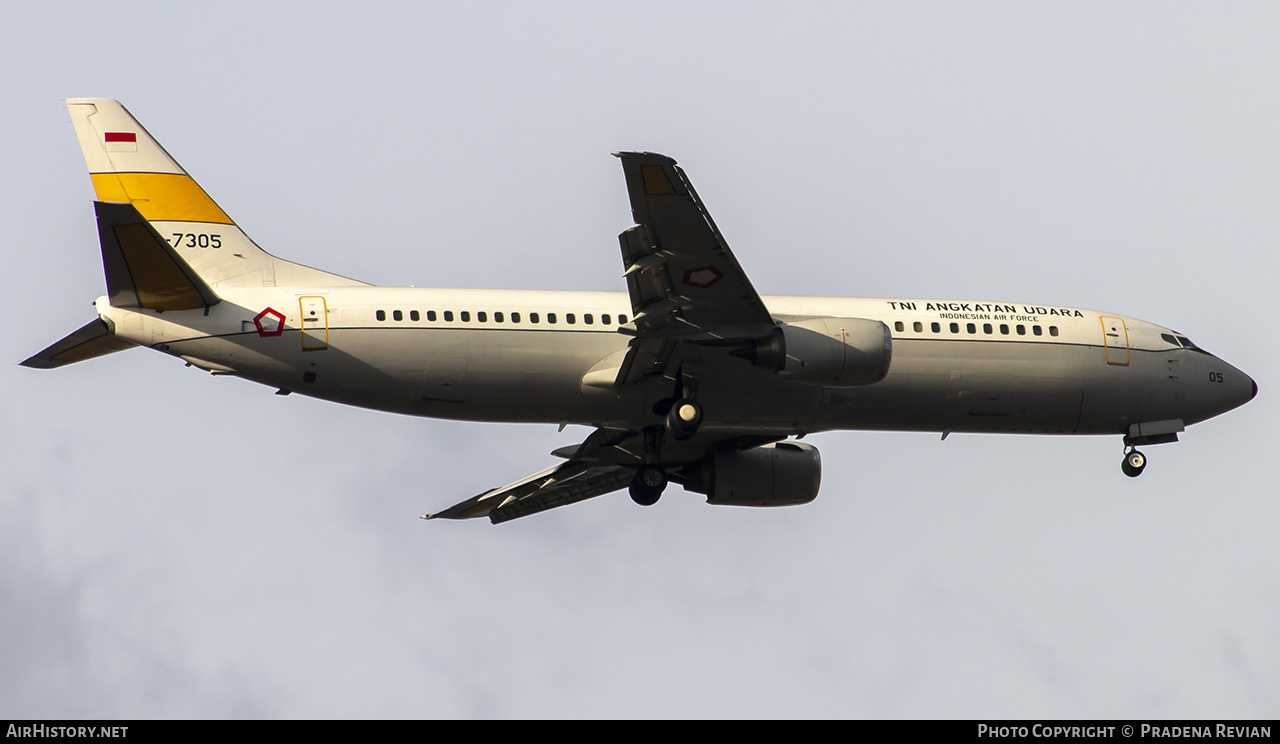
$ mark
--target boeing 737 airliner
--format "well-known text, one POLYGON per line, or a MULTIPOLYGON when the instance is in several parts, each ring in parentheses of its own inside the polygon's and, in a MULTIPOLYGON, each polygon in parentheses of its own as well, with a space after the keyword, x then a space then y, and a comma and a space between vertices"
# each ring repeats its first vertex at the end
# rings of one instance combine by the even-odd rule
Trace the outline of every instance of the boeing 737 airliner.
POLYGON ((816 498, 822 469, 817 449, 791 438, 836 429, 1065 434, 1110 434, 1124 438, 1123 472, 1137 477, 1147 462, 1136 446, 1176 441, 1184 427, 1238 407, 1257 395, 1254 380, 1172 330, 1121 315, 1054 305, 961 300, 764 297, 758 295, 681 168, 670 157, 648 152, 619 152, 635 225, 619 235, 627 293, 383 288, 275 258, 254 244, 119 102, 105 99, 67 100, 97 195, 95 204, 107 289, 91 322, 22 364, 47 369, 136 346, 155 348, 214 374, 237 375, 291 393, 398 413, 474 421, 582 424, 595 429, 582 443, 553 452, 564 462, 500 488, 492 489, 426 518, 488 517, 494 524, 626 488, 637 504, 652 505, 671 480, 717 504, 753 506, 804 504, 816 498))

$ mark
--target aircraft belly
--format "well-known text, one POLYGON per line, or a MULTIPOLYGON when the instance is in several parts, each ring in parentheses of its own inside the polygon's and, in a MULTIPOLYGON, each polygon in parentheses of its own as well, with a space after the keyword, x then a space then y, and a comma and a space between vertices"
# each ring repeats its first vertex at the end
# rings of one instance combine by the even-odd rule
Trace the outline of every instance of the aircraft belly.
POLYGON ((1081 408, 1083 349, 1064 345, 907 340, 895 340, 893 361, 886 379, 866 387, 834 389, 821 419, 823 429, 844 428, 990 432, 1075 433, 1081 408))
POLYGON ((1126 431, 1130 423, 1180 418, 1179 406, 1171 394, 1170 387, 1162 381, 1163 361, 1157 352, 1134 350, 1129 354, 1129 364, 1107 364, 1104 357, 1101 363, 1091 364, 1086 378, 1080 427, 1084 433, 1113 433, 1126 431))
POLYGON ((348 356, 341 360, 343 389, 325 391, 321 397, 429 417, 488 421, 593 423, 603 417, 622 417, 622 413, 610 414, 616 396, 585 397, 580 388, 580 377, 603 357, 625 346, 626 338, 611 333, 527 332, 484 330, 398 329, 390 341, 385 332, 356 331, 349 341, 341 330, 334 333, 322 364, 330 364, 329 353, 348 356))

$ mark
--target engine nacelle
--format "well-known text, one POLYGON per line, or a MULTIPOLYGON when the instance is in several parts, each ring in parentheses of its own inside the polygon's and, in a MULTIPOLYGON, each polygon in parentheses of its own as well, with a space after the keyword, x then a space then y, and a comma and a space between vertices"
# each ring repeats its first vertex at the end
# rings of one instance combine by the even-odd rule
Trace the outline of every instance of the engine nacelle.
POLYGON ((892 337, 887 325, 879 321, 859 318, 841 318, 819 317, 780 325, 769 338, 757 341, 749 356, 754 365, 776 371, 779 377, 793 382, 838 387, 862 386, 880 382, 888 373, 892 355, 892 337))
POLYGON ((809 503, 817 497, 821 478, 821 462, 818 450, 811 445, 790 441, 784 441, 741 451, 719 452, 686 470, 686 490, 707 494, 707 503, 718 505, 757 506, 783 506, 809 503))

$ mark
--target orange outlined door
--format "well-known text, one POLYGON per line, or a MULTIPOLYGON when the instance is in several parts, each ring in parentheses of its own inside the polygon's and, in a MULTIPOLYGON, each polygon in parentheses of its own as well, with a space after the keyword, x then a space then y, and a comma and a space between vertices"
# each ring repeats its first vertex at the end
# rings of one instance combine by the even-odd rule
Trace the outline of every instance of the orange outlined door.
POLYGON ((327 308, 324 296, 303 296, 299 298, 300 304, 302 331, 302 350, 322 350, 328 348, 327 308))
POLYGON ((1126 326, 1122 318, 1107 316, 1101 316, 1100 320, 1102 326, 1106 359, 1108 364, 1121 365, 1128 365, 1130 358, 1130 351, 1126 326))

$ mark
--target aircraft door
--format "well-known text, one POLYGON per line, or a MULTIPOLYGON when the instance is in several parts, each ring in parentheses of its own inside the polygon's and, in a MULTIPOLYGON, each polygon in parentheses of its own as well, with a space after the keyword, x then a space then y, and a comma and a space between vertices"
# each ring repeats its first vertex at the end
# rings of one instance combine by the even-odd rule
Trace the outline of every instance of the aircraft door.
POLYGON ((323 296, 304 296, 299 299, 300 303, 302 334, 302 350, 322 350, 328 348, 327 305, 323 296))
POLYGON ((1101 315, 1100 319, 1102 327, 1106 360, 1108 364, 1119 365, 1127 365, 1130 360, 1130 351, 1126 326, 1122 318, 1101 315))

